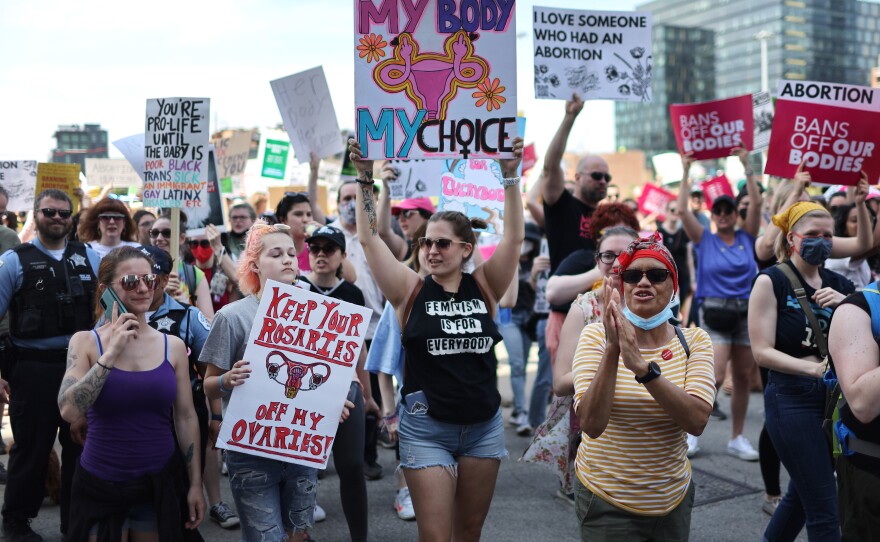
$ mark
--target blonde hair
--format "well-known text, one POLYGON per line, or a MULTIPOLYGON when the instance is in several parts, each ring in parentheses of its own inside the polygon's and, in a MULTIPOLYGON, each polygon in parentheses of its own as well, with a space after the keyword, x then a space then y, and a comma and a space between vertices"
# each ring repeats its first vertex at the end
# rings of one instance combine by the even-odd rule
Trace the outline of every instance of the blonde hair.
POLYGON ((269 225, 264 219, 257 219, 248 232, 245 249, 240 255, 237 273, 239 284, 239 289, 246 295, 259 293, 261 289, 260 278, 257 272, 252 269, 252 264, 256 264, 264 248, 264 236, 271 234, 283 234, 289 236, 289 226, 281 224, 269 225))
POLYGON ((793 223, 788 231, 782 228, 782 230, 774 242, 774 252, 778 262, 781 263, 789 259, 792 248, 787 239, 787 233, 790 231, 800 231, 799 224, 803 224, 804 219, 815 218, 829 218, 832 216, 826 210, 814 209, 799 217, 795 223, 793 223))

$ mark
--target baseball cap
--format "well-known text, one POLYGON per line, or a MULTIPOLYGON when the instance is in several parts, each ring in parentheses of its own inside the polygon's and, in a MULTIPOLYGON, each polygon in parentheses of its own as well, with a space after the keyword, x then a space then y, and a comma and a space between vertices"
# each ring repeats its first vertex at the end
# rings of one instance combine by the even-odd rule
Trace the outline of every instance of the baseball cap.
POLYGON ((391 208, 392 215, 397 216, 401 211, 419 209, 424 210, 431 214, 435 213, 436 209, 429 197, 422 197, 420 198, 414 198, 406 199, 391 208))
POLYGON ((325 238, 337 244, 344 252, 346 249, 346 242, 344 234, 341 230, 331 226, 322 226, 311 234, 312 235, 305 240, 309 243, 318 238, 325 238))
POLYGON ((159 247, 153 246, 141 246, 139 250, 144 254, 152 259, 153 263, 152 268, 154 273, 161 274, 168 274, 172 271, 173 264, 169 254, 159 247))
POLYGON ((734 211, 737 207, 736 200, 729 195, 723 194, 714 199, 712 205, 712 211, 714 211, 723 204, 730 206, 734 211))

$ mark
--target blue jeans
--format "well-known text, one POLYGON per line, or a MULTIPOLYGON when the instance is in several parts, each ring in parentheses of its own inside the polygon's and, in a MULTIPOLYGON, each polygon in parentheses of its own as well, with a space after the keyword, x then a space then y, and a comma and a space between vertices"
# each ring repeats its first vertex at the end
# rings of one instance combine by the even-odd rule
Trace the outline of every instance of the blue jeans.
POLYGON ((508 362, 510 366, 510 375, 515 413, 526 412, 526 396, 525 392, 526 370, 526 365, 531 345, 531 341, 523 328, 526 324, 529 314, 519 311, 513 312, 509 309, 500 309, 499 314, 499 331, 502 335, 505 348, 508 354, 508 362), (509 318, 504 316, 505 311, 512 312, 509 318))
POLYGON ((286 538, 286 531, 303 532, 312 525, 317 485, 317 469, 243 453, 227 451, 227 462, 231 490, 241 522, 241 539, 246 542, 283 542, 286 538))
POLYGON ((546 347, 545 342, 547 318, 537 321, 536 334, 538 345, 538 367, 532 390, 529 412, 529 424, 533 427, 537 427, 544 422, 552 388, 552 369, 549 351, 546 347))
POLYGON ((809 541, 840 541, 840 532, 837 490, 829 446, 822 428, 825 400, 825 390, 819 379, 782 373, 771 370, 765 393, 766 428, 777 452, 791 479, 786 493, 780 502, 764 534, 764 541, 793 541, 806 524, 809 541))

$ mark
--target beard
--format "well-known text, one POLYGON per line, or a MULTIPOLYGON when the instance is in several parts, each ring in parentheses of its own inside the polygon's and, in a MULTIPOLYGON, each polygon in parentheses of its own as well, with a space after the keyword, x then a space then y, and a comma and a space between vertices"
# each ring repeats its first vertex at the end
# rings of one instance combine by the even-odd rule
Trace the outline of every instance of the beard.
POLYGON ((36 228, 40 236, 50 239, 54 241, 59 241, 67 237, 72 229, 72 222, 70 221, 65 223, 57 224, 52 222, 46 223, 42 221, 37 221, 36 228))

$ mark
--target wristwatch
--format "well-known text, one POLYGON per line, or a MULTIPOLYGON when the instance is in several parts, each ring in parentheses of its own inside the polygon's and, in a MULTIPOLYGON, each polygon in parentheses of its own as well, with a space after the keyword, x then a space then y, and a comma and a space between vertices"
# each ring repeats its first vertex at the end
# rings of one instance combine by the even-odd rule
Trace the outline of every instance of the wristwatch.
POLYGON ((648 370, 647 374, 643 377, 636 376, 635 379, 639 384, 646 384, 653 380, 661 375, 661 370, 658 364, 652 361, 648 365, 648 370))

